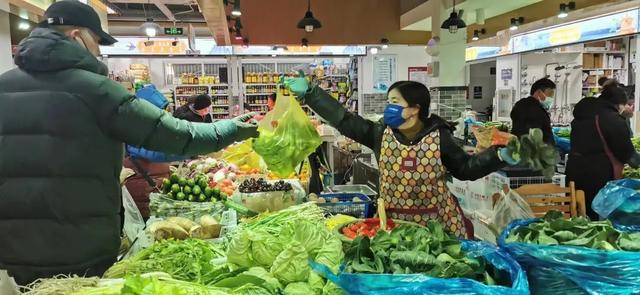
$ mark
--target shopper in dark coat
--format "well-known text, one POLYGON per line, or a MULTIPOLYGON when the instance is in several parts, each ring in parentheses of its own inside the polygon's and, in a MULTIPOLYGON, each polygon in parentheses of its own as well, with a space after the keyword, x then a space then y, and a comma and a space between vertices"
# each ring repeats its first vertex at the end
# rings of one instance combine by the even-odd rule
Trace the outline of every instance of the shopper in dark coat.
POLYGON ((598 215, 591 208, 591 203, 598 192, 607 182, 616 179, 616 175, 621 175, 622 164, 627 163, 636 168, 640 163, 640 156, 636 153, 631 141, 629 131, 624 117, 620 115, 624 109, 627 102, 627 96, 623 90, 615 84, 605 87, 599 98, 584 98, 574 107, 571 137, 571 150, 566 170, 567 180, 575 182, 576 188, 585 192, 587 212, 591 219, 598 220, 598 215))
POLYGON ((108 68, 96 58, 100 53, 98 44, 112 44, 116 40, 101 30, 99 17, 91 7, 78 1, 59 1, 52 4, 45 13, 44 22, 19 44, 15 57, 16 68, 0 75, 0 269, 6 269, 20 285, 59 274, 74 274, 82 276, 99 276, 116 261, 120 244, 121 187, 119 178, 122 168, 125 143, 167 153, 190 155, 205 154, 219 150, 234 142, 258 136, 257 127, 246 122, 246 117, 209 124, 198 124, 176 119, 145 101, 136 99, 120 85, 107 77, 108 68))
POLYGON ((511 133, 517 136, 522 136, 528 134, 530 129, 537 128, 542 130, 544 141, 549 144, 555 145, 555 141, 552 132, 550 116, 548 110, 553 102, 553 97, 555 93, 556 86, 554 82, 546 78, 542 78, 534 83, 530 91, 530 96, 522 99, 515 104, 511 112, 512 126, 511 133))
POLYGON ((211 98, 208 94, 201 94, 190 98, 188 103, 180 107, 173 113, 174 117, 192 122, 210 123, 212 122, 212 118, 210 114, 211 98))

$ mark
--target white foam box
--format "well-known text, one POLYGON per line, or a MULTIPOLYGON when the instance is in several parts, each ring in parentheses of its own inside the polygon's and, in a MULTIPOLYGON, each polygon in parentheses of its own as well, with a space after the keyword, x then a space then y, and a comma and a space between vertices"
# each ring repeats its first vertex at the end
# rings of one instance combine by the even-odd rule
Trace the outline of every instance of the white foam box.
POLYGON ((489 224, 489 218, 493 215, 492 211, 474 211, 464 210, 465 217, 469 219, 473 225, 474 229, 474 234, 475 238, 495 244, 497 240, 497 235, 494 230, 493 231, 489 224))

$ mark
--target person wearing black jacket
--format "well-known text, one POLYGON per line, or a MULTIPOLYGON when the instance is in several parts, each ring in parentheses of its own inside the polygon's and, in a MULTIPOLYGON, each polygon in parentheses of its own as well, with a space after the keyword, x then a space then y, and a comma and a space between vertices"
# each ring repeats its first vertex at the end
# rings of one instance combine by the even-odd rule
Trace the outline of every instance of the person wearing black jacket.
POLYGON ((624 117, 620 115, 624 111, 627 100, 626 92, 616 84, 606 86, 598 98, 584 98, 574 108, 574 119, 571 124, 571 148, 566 170, 567 180, 575 182, 576 188, 584 191, 588 216, 595 221, 599 217, 591 208, 591 203, 599 191, 607 182, 621 177, 623 164, 626 163, 633 167, 638 167, 640 163, 640 157, 636 152, 630 139, 630 132, 624 117))
POLYGON ((173 115, 174 117, 192 122, 210 123, 212 122, 212 118, 210 114, 211 98, 208 94, 201 94, 189 98, 189 103, 185 104, 174 111, 173 115))
POLYGON ((515 104, 510 114, 512 121, 512 129, 511 133, 519 137, 528 134, 530 129, 535 128, 541 129, 543 133, 544 142, 555 146, 555 142, 552 131, 550 117, 548 110, 553 102, 553 97, 555 93, 556 85, 554 82, 546 78, 542 78, 534 83, 530 91, 530 96, 522 99, 515 104))
POLYGON ((513 151, 508 148, 493 147, 474 155, 468 155, 453 140, 451 123, 429 112, 430 94, 426 85, 412 81, 400 81, 392 84, 387 93, 388 103, 385 108, 383 120, 377 122, 368 120, 349 112, 335 99, 319 87, 310 85, 301 73, 301 77, 285 79, 285 86, 316 113, 342 134, 372 149, 378 161, 380 174, 379 195, 384 198, 386 211, 389 217, 424 224, 430 220, 436 220, 442 223, 448 232, 458 237, 473 238, 472 226, 465 217, 456 199, 449 191, 446 185, 446 174, 450 173, 455 177, 462 180, 475 180, 510 164, 518 164, 511 157, 513 151))

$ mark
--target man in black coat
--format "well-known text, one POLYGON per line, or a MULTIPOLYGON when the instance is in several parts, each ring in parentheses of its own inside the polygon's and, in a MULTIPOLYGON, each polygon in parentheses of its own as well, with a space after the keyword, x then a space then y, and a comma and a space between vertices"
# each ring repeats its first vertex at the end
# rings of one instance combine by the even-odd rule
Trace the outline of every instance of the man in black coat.
POLYGON ((189 98, 189 103, 185 104, 174 111, 173 116, 177 118, 193 122, 212 123, 212 118, 210 114, 211 98, 208 94, 201 94, 196 96, 189 98))
POLYGON ((534 128, 538 128, 542 130, 545 142, 555 146, 555 142, 552 131, 550 116, 548 112, 549 107, 552 105, 556 87, 555 83, 549 79, 544 78, 537 81, 533 84, 530 92, 530 96, 522 99, 516 103, 511 112, 512 125, 513 124, 511 133, 517 136, 527 135, 530 129, 534 128))

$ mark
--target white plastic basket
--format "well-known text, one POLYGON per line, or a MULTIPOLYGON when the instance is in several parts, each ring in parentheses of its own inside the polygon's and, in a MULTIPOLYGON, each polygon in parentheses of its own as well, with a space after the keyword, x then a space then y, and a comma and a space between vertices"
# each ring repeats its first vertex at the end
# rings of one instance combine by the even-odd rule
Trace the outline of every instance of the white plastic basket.
POLYGON ((496 173, 489 174, 489 184, 492 191, 499 191, 505 184, 509 186, 510 189, 516 189, 524 185, 531 184, 538 184, 551 183, 559 185, 565 188, 566 184, 566 176, 562 174, 557 174, 552 177, 551 182, 547 180, 542 176, 516 177, 508 177, 500 173, 496 173))

